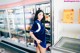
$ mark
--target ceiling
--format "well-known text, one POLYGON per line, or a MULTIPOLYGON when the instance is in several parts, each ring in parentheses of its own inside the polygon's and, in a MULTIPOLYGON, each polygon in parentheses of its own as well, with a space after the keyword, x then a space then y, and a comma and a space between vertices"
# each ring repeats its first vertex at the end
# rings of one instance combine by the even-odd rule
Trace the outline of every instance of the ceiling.
POLYGON ((23 1, 21 0, 0 0, 0 5, 3 5, 16 2, 23 1))

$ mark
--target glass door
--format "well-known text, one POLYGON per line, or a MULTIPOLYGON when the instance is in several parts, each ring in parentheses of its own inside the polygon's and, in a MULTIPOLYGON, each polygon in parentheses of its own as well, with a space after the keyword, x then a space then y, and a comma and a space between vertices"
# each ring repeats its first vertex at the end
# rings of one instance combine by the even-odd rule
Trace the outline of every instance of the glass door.
POLYGON ((9 33, 11 40, 13 40, 15 42, 21 44, 19 43, 26 45, 26 41, 25 38, 26 38, 25 34, 25 30, 24 21, 24 17, 23 6, 18 6, 20 7, 15 7, 7 10, 8 14, 8 19, 9 31, 10 35, 9 33))
POLYGON ((32 5, 28 6, 24 6, 25 19, 25 23, 26 29, 25 27, 26 31, 26 36, 27 46, 28 46, 34 47, 34 41, 30 36, 29 32, 33 23, 33 21, 35 10, 35 5, 32 5))

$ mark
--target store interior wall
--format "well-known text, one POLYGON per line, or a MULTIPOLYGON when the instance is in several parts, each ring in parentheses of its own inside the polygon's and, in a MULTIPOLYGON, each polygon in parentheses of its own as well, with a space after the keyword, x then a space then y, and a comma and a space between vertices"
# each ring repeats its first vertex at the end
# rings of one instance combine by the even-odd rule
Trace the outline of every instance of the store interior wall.
POLYGON ((54 8, 54 15, 53 13, 54 17, 53 16, 54 20, 54 43, 56 43, 61 37, 65 37, 76 38, 80 39, 80 24, 78 24, 78 18, 80 6, 80 2, 64 2, 64 0, 59 0, 61 1, 57 0, 52 0, 54 3, 51 4, 54 6, 52 9, 54 8), (72 24, 66 24, 61 22, 61 18, 63 17, 63 10, 66 9, 74 9, 74 23, 72 24))

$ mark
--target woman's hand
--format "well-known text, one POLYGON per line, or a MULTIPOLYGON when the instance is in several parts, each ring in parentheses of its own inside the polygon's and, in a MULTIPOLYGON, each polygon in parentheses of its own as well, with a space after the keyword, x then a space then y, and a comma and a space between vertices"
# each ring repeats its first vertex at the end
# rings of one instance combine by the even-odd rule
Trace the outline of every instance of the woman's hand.
POLYGON ((38 44, 42 42, 41 40, 37 39, 36 41, 38 44))
POLYGON ((49 31, 46 29, 45 30, 48 34, 49 31))

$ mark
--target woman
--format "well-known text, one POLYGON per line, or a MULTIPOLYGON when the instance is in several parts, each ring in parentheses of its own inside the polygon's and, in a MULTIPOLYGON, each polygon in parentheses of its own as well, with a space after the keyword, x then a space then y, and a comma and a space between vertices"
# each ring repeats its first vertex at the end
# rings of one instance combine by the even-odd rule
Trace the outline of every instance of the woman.
POLYGON ((43 11, 39 9, 38 12, 37 10, 34 18, 34 23, 30 31, 31 38, 32 37, 35 41, 34 42, 36 46, 36 49, 37 53, 46 53, 46 41, 45 28, 43 24, 41 23, 45 21, 44 11, 43 13, 43 11))

